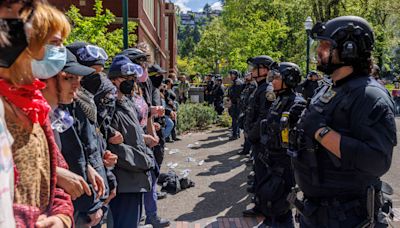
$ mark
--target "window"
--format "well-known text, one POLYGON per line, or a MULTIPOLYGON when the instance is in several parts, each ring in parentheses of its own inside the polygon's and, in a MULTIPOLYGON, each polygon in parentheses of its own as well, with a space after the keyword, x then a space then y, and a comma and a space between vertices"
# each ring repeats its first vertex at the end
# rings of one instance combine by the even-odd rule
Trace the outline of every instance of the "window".
POLYGON ((143 0, 143 5, 145 12, 147 15, 151 23, 154 25, 154 0, 143 0))

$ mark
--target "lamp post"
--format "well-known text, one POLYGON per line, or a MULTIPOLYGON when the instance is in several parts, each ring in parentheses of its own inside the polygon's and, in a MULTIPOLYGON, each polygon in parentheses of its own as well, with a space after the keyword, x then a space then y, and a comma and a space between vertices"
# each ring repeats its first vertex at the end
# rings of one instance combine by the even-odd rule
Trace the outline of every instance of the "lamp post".
POLYGON ((216 60, 216 69, 215 73, 218 74, 220 73, 219 64, 220 64, 220 60, 218 60, 220 59, 216 60))
POLYGON ((127 49, 128 47, 128 0, 122 0, 122 4, 123 24, 123 41, 124 49, 127 49))
POLYGON ((307 56, 306 63, 306 71, 307 75, 309 73, 310 57, 310 33, 313 25, 313 21, 311 17, 309 15, 304 23, 304 26, 306 31, 307 37, 307 47, 306 58, 307 56))

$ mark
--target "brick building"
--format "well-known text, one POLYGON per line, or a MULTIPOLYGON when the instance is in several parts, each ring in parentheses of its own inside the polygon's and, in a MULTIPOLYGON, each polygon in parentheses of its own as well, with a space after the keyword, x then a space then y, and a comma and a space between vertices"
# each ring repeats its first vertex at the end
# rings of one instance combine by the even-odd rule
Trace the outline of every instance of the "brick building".
MULTIPOLYGON (((129 20, 137 22, 138 26, 136 33, 139 42, 145 42, 150 48, 151 60, 170 72, 171 73, 177 73, 177 67, 176 61, 177 51, 177 23, 175 13, 175 8, 173 3, 169 3, 164 0, 128 0, 128 10, 129 20)), ((82 15, 86 16, 90 16, 94 14, 92 9, 95 1, 93 0, 49 0, 49 2, 62 10, 68 10, 71 4, 79 8, 82 15)), ((103 0, 103 6, 111 11, 117 18, 115 26, 119 27, 122 26, 122 0, 111 1, 109 0, 103 0)))

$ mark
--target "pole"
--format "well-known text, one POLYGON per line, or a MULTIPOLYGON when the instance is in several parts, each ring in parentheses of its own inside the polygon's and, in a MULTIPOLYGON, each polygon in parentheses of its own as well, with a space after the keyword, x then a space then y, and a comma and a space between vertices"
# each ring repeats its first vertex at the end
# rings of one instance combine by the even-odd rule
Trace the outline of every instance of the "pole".
POLYGON ((307 31, 307 47, 306 58, 307 56, 306 63, 306 73, 308 76, 309 71, 310 59, 310 38, 309 31, 307 31))
POLYGON ((124 49, 127 49, 128 47, 128 0, 122 0, 123 19, 123 41, 124 49))

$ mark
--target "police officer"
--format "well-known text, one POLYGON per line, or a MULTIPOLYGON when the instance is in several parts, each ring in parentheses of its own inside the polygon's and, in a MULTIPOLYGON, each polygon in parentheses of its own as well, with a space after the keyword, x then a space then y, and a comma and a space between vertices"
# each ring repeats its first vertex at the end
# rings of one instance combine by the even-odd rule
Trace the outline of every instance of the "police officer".
POLYGON ((205 100, 208 104, 212 104, 213 101, 212 92, 214 85, 214 81, 212 79, 210 74, 209 74, 205 76, 205 86, 204 90, 205 96, 205 100))
MULTIPOLYGON (((288 198, 297 207, 300 215, 300 227, 387 227, 385 216, 382 216, 383 204, 381 189, 382 182, 379 178, 389 170, 392 158, 393 148, 396 144, 396 131, 394 115, 394 103, 386 89, 375 80, 369 76, 371 54, 374 43, 374 35, 371 26, 363 18, 352 16, 342 16, 323 23, 317 23, 312 30, 312 38, 319 41, 317 50, 318 54, 318 70, 330 75, 333 82, 332 87, 312 102, 302 114, 297 126, 299 130, 290 132, 290 140, 291 144, 289 150, 293 157, 294 171, 296 181, 304 195, 303 203, 292 197, 288 198)), ((298 113, 297 109, 291 110, 298 113)))
MULTIPOLYGON (((249 105, 249 101, 251 94, 255 91, 257 87, 257 83, 255 81, 252 77, 251 73, 249 72, 244 76, 245 82, 244 87, 240 96, 240 102, 239 106, 240 108, 239 125, 243 130, 248 128, 244 126, 245 124, 246 114, 246 110, 249 105)), ((243 150, 238 154, 242 155, 246 155, 250 153, 251 148, 251 144, 249 140, 247 134, 249 133, 246 131, 244 131, 244 135, 245 139, 244 141, 243 150)))
MULTIPOLYGON (((264 150, 264 146, 260 142, 260 122, 267 117, 268 111, 274 99, 270 97, 267 98, 267 89, 268 85, 267 80, 268 73, 277 66, 276 62, 271 57, 264 55, 253 57, 248 59, 247 62, 251 70, 252 76, 255 80, 257 84, 257 88, 250 97, 249 102, 249 106, 246 111, 245 130, 247 132, 249 141, 252 143, 252 147, 254 162, 255 181, 254 186, 248 189, 249 193, 254 193, 255 187, 262 177, 266 167, 257 159, 258 153, 262 153, 264 150)), ((242 212, 244 216, 256 216, 260 214, 259 205, 256 204, 254 208, 242 212)))
POLYGON ((289 128, 291 127, 289 121, 289 111, 293 105, 299 103, 304 105, 305 101, 300 94, 296 94, 294 90, 301 80, 301 73, 300 69, 296 64, 287 62, 279 63, 279 72, 269 75, 269 81, 272 81, 274 91, 277 97, 271 106, 267 118, 261 122, 261 142, 265 147, 265 153, 258 153, 258 158, 267 168, 261 180, 258 184, 256 193, 260 208, 264 215, 265 219, 263 224, 269 227, 294 227, 290 204, 286 201, 287 196, 295 184, 293 173, 291 166, 291 158, 287 155, 287 151, 289 142, 289 128))
POLYGON ((216 112, 219 114, 217 115, 222 115, 222 114, 224 110, 223 102, 224 94, 224 87, 222 83, 222 78, 219 76, 217 76, 215 85, 214 86, 212 93, 214 107, 216 112))
POLYGON ((319 81, 318 83, 319 77, 318 72, 316 71, 310 71, 307 76, 306 80, 302 83, 299 85, 302 87, 301 89, 303 96, 307 101, 308 98, 312 98, 315 92, 315 91, 319 86, 319 81))
POLYGON ((232 140, 235 140, 240 137, 240 131, 238 123, 240 112, 239 101, 240 103, 240 96, 243 89, 243 83, 241 79, 239 78, 240 76, 240 72, 234 69, 228 72, 229 75, 232 82, 232 86, 229 88, 228 93, 228 97, 231 101, 231 105, 229 109, 229 113, 232 118, 232 134, 230 138, 228 139, 232 140))

